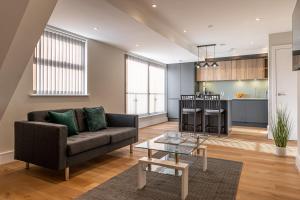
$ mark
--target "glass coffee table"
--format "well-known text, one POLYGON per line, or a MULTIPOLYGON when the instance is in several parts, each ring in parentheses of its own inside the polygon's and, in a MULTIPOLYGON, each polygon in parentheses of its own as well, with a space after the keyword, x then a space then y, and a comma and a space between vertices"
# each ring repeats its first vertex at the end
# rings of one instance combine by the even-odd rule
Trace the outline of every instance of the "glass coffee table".
POLYGON ((188 169, 189 163, 184 160, 180 160, 180 155, 187 155, 191 156, 195 154, 199 155, 202 150, 203 166, 203 171, 206 171, 207 167, 207 147, 203 143, 207 140, 209 136, 203 134, 183 132, 169 131, 159 136, 149 140, 141 143, 135 146, 136 148, 147 149, 149 156, 139 159, 138 185, 138 189, 144 188, 146 184, 146 171, 150 171, 160 173, 178 176, 181 176, 182 180, 182 189, 181 194, 182 200, 186 198, 188 190, 188 169), (165 152, 161 158, 152 158, 152 152, 153 150, 161 152, 165 152))

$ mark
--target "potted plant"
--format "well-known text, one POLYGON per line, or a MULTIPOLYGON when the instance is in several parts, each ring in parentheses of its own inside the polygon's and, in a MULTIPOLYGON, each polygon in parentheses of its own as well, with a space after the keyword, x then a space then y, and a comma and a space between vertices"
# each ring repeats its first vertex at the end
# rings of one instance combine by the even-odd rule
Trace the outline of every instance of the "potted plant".
POLYGON ((290 116, 286 108, 278 108, 276 111, 276 115, 273 119, 271 125, 271 129, 274 140, 276 147, 276 155, 281 156, 285 156, 286 154, 286 148, 289 137, 291 130, 291 125, 290 116))

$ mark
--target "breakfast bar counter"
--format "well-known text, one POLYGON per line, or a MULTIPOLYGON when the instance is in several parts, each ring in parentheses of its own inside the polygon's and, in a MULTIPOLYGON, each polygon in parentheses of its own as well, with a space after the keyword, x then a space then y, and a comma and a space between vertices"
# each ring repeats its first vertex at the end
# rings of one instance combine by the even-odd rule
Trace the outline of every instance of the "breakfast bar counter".
MULTIPOLYGON (((228 135, 230 133, 232 125, 231 122, 231 105, 232 101, 228 99, 222 99, 220 100, 221 104, 221 108, 225 110, 224 111, 221 123, 224 127, 225 128, 221 129, 221 134, 224 134, 228 135)), ((193 131, 193 127, 191 124, 193 121, 193 113, 183 115, 183 124, 181 132, 182 131, 193 131)), ((217 127, 218 122, 217 117, 210 117, 206 120, 206 124, 210 127, 217 127)), ((203 99, 199 98, 197 99, 196 100, 196 107, 201 109, 203 111, 204 103, 203 99)), ((201 112, 197 114, 197 124, 201 124, 203 118, 202 114, 203 112, 201 112)), ((181 127, 181 100, 179 100, 179 127, 181 127)), ((217 128, 211 128, 207 131, 217 133, 217 128)), ((199 125, 199 127, 197 127, 197 132, 202 132, 202 125, 199 125)), ((192 105, 192 100, 183 100, 185 101, 189 101, 192 105)))

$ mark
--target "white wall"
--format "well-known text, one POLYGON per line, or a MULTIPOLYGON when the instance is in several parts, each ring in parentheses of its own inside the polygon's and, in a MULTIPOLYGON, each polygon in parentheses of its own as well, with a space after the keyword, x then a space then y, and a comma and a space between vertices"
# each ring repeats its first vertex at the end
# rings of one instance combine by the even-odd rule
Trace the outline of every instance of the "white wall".
POLYGON ((64 108, 71 108, 87 106, 94 106, 103 105, 107 112, 124 113, 125 109, 125 52, 121 50, 105 44, 91 40, 88 40, 88 91, 91 95, 88 97, 33 97, 29 95, 32 93, 32 58, 29 62, 8 105, 0 122, 0 163, 8 161, 13 158, 14 138, 14 121, 19 120, 25 120, 28 112, 35 110, 55 109, 64 108))
MULTIPOLYGON (((292 44, 292 32, 287 32, 283 33, 269 34, 269 56, 273 55, 272 54, 272 46, 292 44)), ((298 96, 297 97, 298 106, 297 104, 297 110, 294 110, 294 112, 300 113, 300 71, 296 71, 293 73, 297 73, 297 82, 298 80, 297 86, 293 86, 293 87, 297 87, 298 96)), ((299 171, 300 171, 300 126, 298 126, 298 136, 297 140, 298 146, 298 151, 296 157, 296 165, 299 171)), ((300 124, 300 117, 298 117, 298 119, 297 123, 300 124)), ((271 66, 271 59, 269 59, 269 66, 271 66)), ((269 105, 271 105, 271 103, 273 102, 269 101, 269 105)), ((269 78, 269 79, 270 80, 272 77, 269 78)), ((270 112, 268 113, 271 113, 271 109, 270 112)))
POLYGON ((269 87, 268 94, 269 98, 268 105, 268 124, 271 124, 272 114, 273 113, 272 108, 272 103, 273 105, 272 98, 272 92, 270 88, 271 87, 272 75, 272 69, 271 71, 272 63, 272 47, 275 46, 292 44, 292 32, 283 32, 281 33, 274 33, 269 35, 269 59, 268 57, 269 64, 268 62, 269 69, 268 73, 269 81, 269 87))

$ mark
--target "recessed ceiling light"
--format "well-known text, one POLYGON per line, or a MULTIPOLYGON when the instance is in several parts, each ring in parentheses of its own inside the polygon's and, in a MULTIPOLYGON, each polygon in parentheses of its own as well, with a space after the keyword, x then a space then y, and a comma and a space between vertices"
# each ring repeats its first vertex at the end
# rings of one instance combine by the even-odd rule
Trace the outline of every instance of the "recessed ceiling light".
POLYGON ((260 21, 264 18, 259 18, 258 16, 255 20, 259 22, 260 21))
POLYGON ((183 30, 184 33, 188 32, 186 31, 188 30, 183 30))
POLYGON ((156 4, 152 4, 152 7, 155 8, 158 6, 156 4))
POLYGON ((97 27, 92 28, 96 31, 98 31, 100 29, 97 27))
POLYGON ((134 46, 138 47, 141 45, 137 44, 134 46))

